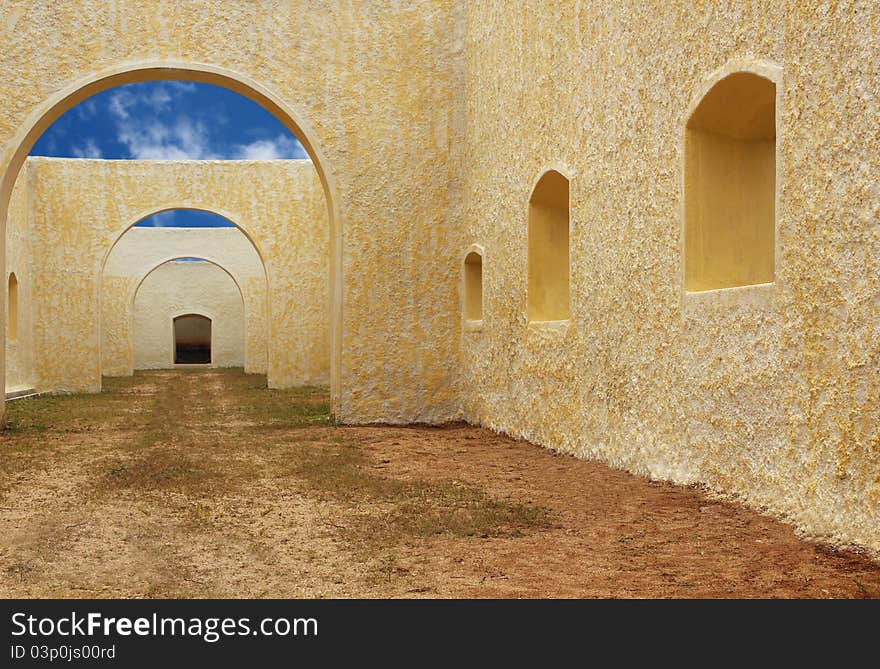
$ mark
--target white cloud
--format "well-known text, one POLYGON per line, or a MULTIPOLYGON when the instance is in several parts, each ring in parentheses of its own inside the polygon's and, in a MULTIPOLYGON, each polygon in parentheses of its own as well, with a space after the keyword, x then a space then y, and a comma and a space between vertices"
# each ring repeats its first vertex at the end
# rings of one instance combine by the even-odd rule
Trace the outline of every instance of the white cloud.
POLYGON ((72 147, 71 151, 76 158, 81 158, 98 159, 103 157, 103 153, 97 145, 94 139, 86 139, 85 145, 77 147, 72 147))
POLYGON ((126 90, 119 90, 112 94, 109 99, 108 107, 112 115, 121 120, 126 120, 129 116, 129 108, 133 101, 134 96, 126 90))
POLYGON ((265 140, 257 140, 247 144, 235 145, 234 154, 235 159, 254 160, 265 160, 282 159, 303 158, 307 155, 299 143, 294 139, 280 134, 273 139, 265 140))
POLYGON ((226 158, 230 159, 263 160, 306 158, 307 154, 295 138, 282 134, 275 137, 231 146, 212 134, 207 123, 214 129, 227 121, 214 112, 209 121, 202 118, 193 119, 187 116, 172 119, 174 95, 197 92, 197 86, 190 82, 164 82, 146 89, 122 88, 114 92, 108 100, 109 112, 115 120, 117 141, 128 149, 129 158, 145 160, 205 160, 226 158))
POLYGON ((161 212, 154 215, 145 220, 143 224, 144 227, 173 227, 175 220, 175 210, 169 210, 167 211, 161 212))
POLYGON ((76 112, 79 119, 83 121, 89 120, 95 116, 98 110, 97 108, 97 104, 93 98, 90 98, 76 106, 76 112))
POLYGON ((172 96, 165 87, 158 86, 153 88, 148 96, 142 96, 142 102, 156 112, 164 111, 172 100, 172 96))
POLYGON ((196 91, 197 87, 194 82, 184 81, 166 81, 163 85, 177 92, 186 93, 191 93, 196 91))
POLYGON ((219 156, 211 148, 210 135, 204 123, 200 121, 194 122, 187 118, 180 118, 172 125, 166 125, 158 122, 144 123, 137 121, 118 124, 117 140, 126 146, 133 159, 156 160, 196 160, 215 159, 219 156))
POLYGON ((112 115, 121 121, 129 119, 133 111, 144 108, 148 108, 154 112, 158 113, 168 110, 173 99, 169 90, 170 84, 153 86, 146 90, 141 89, 136 93, 127 88, 122 88, 114 92, 109 99, 109 109, 112 115))

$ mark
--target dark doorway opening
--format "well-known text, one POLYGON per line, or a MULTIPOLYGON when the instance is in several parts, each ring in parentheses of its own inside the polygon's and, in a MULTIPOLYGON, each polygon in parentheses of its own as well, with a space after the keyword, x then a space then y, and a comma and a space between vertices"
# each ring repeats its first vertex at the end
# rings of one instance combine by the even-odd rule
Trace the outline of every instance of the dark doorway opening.
POLYGON ((174 364, 211 364, 211 319, 197 314, 188 314, 174 318, 173 324, 174 330, 174 364))

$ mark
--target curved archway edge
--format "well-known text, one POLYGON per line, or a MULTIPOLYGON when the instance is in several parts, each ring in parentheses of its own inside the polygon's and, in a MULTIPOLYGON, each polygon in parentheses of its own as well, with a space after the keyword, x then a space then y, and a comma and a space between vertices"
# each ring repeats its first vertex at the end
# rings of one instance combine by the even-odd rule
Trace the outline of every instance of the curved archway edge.
MULTIPOLYGON (((244 74, 208 64, 173 61, 151 61, 121 64, 85 78, 74 80, 38 105, 26 118, 25 122, 4 150, 3 161, 5 167, 0 185, 0 235, 5 236, 8 209, 15 181, 33 144, 48 127, 65 112, 91 96, 116 86, 147 81, 174 80, 218 85, 238 93, 258 104, 278 118, 299 140, 313 162, 324 190, 330 228, 330 358, 331 407, 334 413, 339 413, 342 352, 342 266, 343 248, 342 222, 335 182, 311 124, 279 96, 244 74)), ((5 273, 5 245, 0 269, 5 273)))

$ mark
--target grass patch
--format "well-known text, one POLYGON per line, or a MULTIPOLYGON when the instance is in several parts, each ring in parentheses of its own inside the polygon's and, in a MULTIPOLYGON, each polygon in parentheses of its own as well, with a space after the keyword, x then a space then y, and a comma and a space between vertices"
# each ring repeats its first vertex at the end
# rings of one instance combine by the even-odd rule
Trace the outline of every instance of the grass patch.
MULTIPOLYGON (((481 488, 468 484, 444 481, 437 483, 418 482, 409 489, 405 498, 397 503, 386 524, 388 538, 403 537, 426 537, 441 534, 463 537, 501 537, 522 536, 526 531, 549 528, 549 512, 546 508, 505 500, 491 498, 481 488)), ((375 535, 377 528, 375 522, 370 529, 371 535, 375 535)))
POLYGON ((154 448, 136 458, 122 462, 106 471, 98 487, 107 490, 132 489, 148 491, 166 489, 192 489, 201 487, 212 479, 220 479, 222 472, 210 469, 188 457, 183 456, 178 452, 170 452, 164 449, 154 448))
POLYGON ((243 418, 262 430, 268 429, 322 426, 331 424, 330 406, 327 387, 307 386, 285 389, 268 389, 265 376, 253 374, 244 374, 239 370, 223 370, 226 383, 233 387, 238 403, 238 411, 243 418))
POLYGON ((296 446, 293 456, 287 458, 287 470, 302 481, 307 490, 321 499, 344 502, 347 506, 365 508, 369 512, 352 514, 344 526, 347 534, 359 543, 374 545, 442 535, 461 537, 485 537, 520 536, 525 532, 550 527, 549 511, 545 508, 513 501, 492 498, 476 485, 454 481, 400 480, 371 472, 372 464, 362 448, 355 443, 341 439, 296 446))
POLYGON ((135 420, 129 410, 131 402, 130 391, 145 383, 143 379, 128 377, 117 379, 104 379, 102 391, 98 393, 78 393, 46 395, 15 400, 6 404, 6 435, 48 431, 67 432, 80 432, 112 426, 122 420, 129 422, 135 420))

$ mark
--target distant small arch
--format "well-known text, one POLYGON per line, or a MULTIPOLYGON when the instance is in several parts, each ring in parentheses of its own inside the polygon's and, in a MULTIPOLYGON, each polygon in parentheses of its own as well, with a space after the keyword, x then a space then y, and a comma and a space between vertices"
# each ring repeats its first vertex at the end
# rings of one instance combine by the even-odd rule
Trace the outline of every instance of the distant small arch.
POLYGON ((18 339, 19 323, 19 316, 18 312, 19 300, 19 286, 17 278, 13 271, 9 276, 8 282, 7 299, 7 335, 9 339, 14 341, 18 339))
MULTIPOLYGON (((181 364, 214 364, 214 331, 213 324, 217 319, 217 315, 213 314, 208 305, 198 303, 189 305, 187 310, 176 311, 171 314, 170 327, 171 349, 170 361, 172 365, 181 364), (178 363, 176 344, 177 340, 175 322, 177 318, 189 315, 200 315, 212 322, 210 347, 211 355, 211 360, 206 363, 198 362, 178 363)), ((139 279, 130 297, 130 330, 133 334, 136 329, 136 303, 142 288, 148 279, 159 269, 176 261, 185 260, 189 262, 196 262, 210 265, 222 271, 228 278, 234 287, 242 306, 242 315, 246 314, 244 295, 240 282, 229 270, 220 263, 203 257, 176 256, 167 259, 155 265, 139 279)), ((136 347, 133 347, 131 370, 138 369, 136 347)), ((247 357, 247 340, 245 336, 243 354, 247 357)))
POLYGON ((548 169, 540 177, 532 190, 528 207, 528 320, 532 322, 568 320, 570 316, 570 270, 569 237, 570 208, 569 195, 569 178, 556 169, 548 169))
POLYGON ((247 318, 247 304, 244 298, 245 293, 238 278, 223 265, 219 260, 202 256, 196 257, 176 255, 171 255, 156 263, 138 279, 129 297, 130 312, 133 313, 135 301, 138 293, 142 285, 151 274, 164 265, 177 261, 192 261, 201 262, 213 265, 220 269, 229 277, 236 287, 244 308, 247 318))
MULTIPOLYGON (((225 220, 232 227, 222 229, 234 229, 241 233, 256 255, 262 273, 267 298, 265 302, 265 316, 267 324, 271 319, 271 303, 268 299, 270 292, 270 281, 269 270, 263 258, 263 252, 246 227, 239 223, 239 217, 221 208, 200 204, 188 203, 184 206, 176 203, 167 203, 162 205, 147 208, 125 222, 121 230, 116 232, 112 242, 104 253, 98 275, 100 300, 104 301, 104 291, 103 284, 111 256, 126 235, 134 230, 141 222, 158 214, 178 210, 196 211, 216 216, 225 220)), ((245 291, 239 278, 227 269, 219 258, 200 253, 197 257, 179 253, 173 253, 164 256, 138 278, 128 297, 129 315, 129 333, 134 332, 134 306, 136 297, 141 286, 150 274, 166 263, 187 258, 195 259, 215 265, 229 275, 241 294, 246 319, 250 317, 248 301, 244 299, 245 291)), ((99 327, 99 340, 103 345, 104 310, 102 305, 100 312, 99 327)), ((129 346, 129 355, 128 374, 134 373, 134 350, 129 346)), ((267 359, 270 342, 271 331, 266 327, 267 359)), ((138 228, 149 230, 158 228, 138 228)), ((198 252, 192 248, 193 253, 198 252)))
POLYGON ((258 256, 268 285, 269 281, 269 269, 266 265, 264 253, 259 244, 245 225, 241 224, 238 216, 222 209, 208 205, 201 205, 169 203, 163 205, 150 207, 140 212, 126 222, 120 230, 116 232, 112 241, 103 254, 99 270, 99 275, 103 275, 111 254, 124 236, 141 222, 156 215, 171 211, 182 210, 195 211, 214 215, 226 221, 243 234, 258 256))

